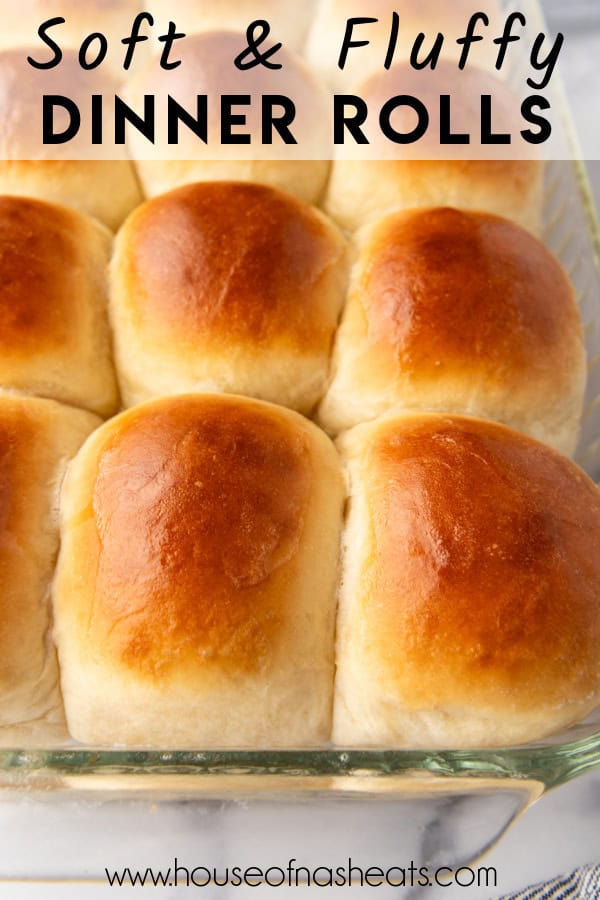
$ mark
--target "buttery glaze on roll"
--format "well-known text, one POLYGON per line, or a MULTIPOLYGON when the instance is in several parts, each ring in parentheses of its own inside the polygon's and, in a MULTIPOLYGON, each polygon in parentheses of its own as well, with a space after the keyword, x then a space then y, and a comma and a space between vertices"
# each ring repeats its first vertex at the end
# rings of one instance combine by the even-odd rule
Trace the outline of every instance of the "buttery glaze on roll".
POLYGON ((392 214, 360 234, 349 297, 334 349, 332 383, 320 409, 320 422, 329 430, 336 433, 392 410, 444 411, 468 414, 499 421, 546 442, 567 455, 575 451, 586 383, 586 360, 581 323, 573 288, 560 263, 534 238, 514 224, 494 216, 442 208, 392 214))
POLYGON ((350 483, 350 513, 344 538, 345 552, 338 623, 337 672, 333 739, 341 745, 419 748, 472 748, 517 744, 537 740, 582 719, 600 703, 600 491, 579 468, 547 447, 504 427, 471 418, 431 416, 388 417, 350 431, 339 442, 350 483))
POLYGON ((272 747, 316 745, 330 738, 333 679, 335 592, 343 494, 339 463, 333 445, 313 424, 292 412, 245 398, 195 395, 166 398, 130 410, 108 423, 90 438, 70 468, 62 496, 62 545, 54 591, 55 627, 68 727, 73 737, 83 742, 164 747, 272 747))
POLYGON ((49 590, 58 549, 58 525, 56 512, 59 487, 66 463, 101 420, 88 413, 71 409, 49 400, 0 396, 0 567, 2 591, 0 601, 0 727, 19 725, 40 719, 60 709, 56 661, 49 637, 50 619, 49 590))
POLYGON ((0 196, 0 393, 9 390, 51 398, 107 416, 115 412, 119 401, 111 350, 107 311, 107 271, 111 238, 109 231, 89 218, 67 208, 23 197, 0 196))
POLYGON ((157 396, 192 391, 218 391, 249 395, 309 413, 324 393, 332 344, 344 298, 347 279, 345 244, 339 232, 320 212, 283 193, 261 185, 227 182, 189 185, 148 202, 133 213, 118 236, 112 271, 111 310, 118 374, 126 406, 157 396))
MULTIPOLYGON (((0 193, 31 197, 72 207, 99 220, 114 231, 142 198, 132 163, 126 158, 124 147, 114 145, 107 132, 102 145, 92 144, 91 127, 91 99, 93 95, 114 96, 118 91, 118 82, 101 66, 89 72, 81 68, 76 51, 64 49, 61 64, 51 69, 33 69, 26 60, 29 55, 38 60, 47 60, 53 55, 42 48, 21 47, 0 52, 0 193), (43 98, 51 95, 66 96, 76 104, 80 113, 80 127, 77 135, 63 144, 44 144, 42 132, 43 98)), ((59 133, 66 128, 70 117, 59 107, 53 125, 59 133)))
MULTIPOLYGON (((399 64, 364 81, 356 89, 356 94, 365 100, 370 113, 362 129, 369 142, 366 153, 350 139, 340 148, 333 164, 324 205, 328 214, 344 228, 351 232, 393 211, 447 205, 464 209, 485 211, 511 219, 537 236, 541 235, 543 221, 544 165, 537 155, 536 147, 526 143, 521 132, 531 126, 524 118, 520 98, 505 82, 489 73, 468 65, 462 72, 455 64, 442 59, 435 70, 416 70, 406 64, 399 64), (416 143, 401 145, 386 138, 379 124, 380 113, 389 101, 398 95, 417 96, 428 112, 429 122, 426 134, 416 143), (483 142, 482 96, 488 96, 493 110, 492 130, 509 135, 510 145, 483 142), (469 136, 469 146, 443 143, 444 128, 440 95, 450 96, 452 130, 469 136)), ((409 134, 415 127, 415 112, 408 106, 398 108, 390 118, 392 128, 409 134)))
POLYGON ((322 198, 330 170, 331 148, 331 98, 312 72, 299 57, 284 47, 277 52, 276 62, 282 69, 274 70, 261 65, 241 72, 233 63, 248 47, 246 34, 220 30, 188 35, 177 49, 180 67, 166 71, 160 67, 158 55, 127 84, 124 100, 135 109, 142 108, 146 95, 156 99, 156 122, 167 122, 173 101, 190 112, 199 108, 198 97, 207 96, 211 101, 201 119, 206 128, 206 142, 202 141, 192 130, 180 126, 176 145, 168 142, 166 128, 152 146, 137 134, 130 133, 129 147, 145 196, 152 197, 186 184, 227 179, 265 184, 284 190, 309 203, 318 203, 322 198), (284 97, 294 105, 294 118, 290 130, 297 144, 286 143, 273 125, 266 140, 263 131, 265 123, 286 117, 277 99, 272 117, 264 113, 270 97, 284 97), (231 125, 229 113, 222 115, 221 97, 237 98, 230 113, 239 118, 231 125))

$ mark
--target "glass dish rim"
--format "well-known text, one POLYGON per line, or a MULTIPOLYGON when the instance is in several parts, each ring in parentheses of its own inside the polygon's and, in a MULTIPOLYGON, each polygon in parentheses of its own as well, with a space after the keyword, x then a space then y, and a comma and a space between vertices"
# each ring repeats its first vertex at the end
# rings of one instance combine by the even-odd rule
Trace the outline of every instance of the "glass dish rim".
MULTIPOLYGON (((0 749, 0 780, 8 775, 26 779, 43 775, 53 778, 83 779, 101 776, 118 780, 120 776, 178 776, 220 779, 225 777, 278 778, 301 782, 326 778, 410 778, 461 779, 470 778, 500 781, 515 780, 543 783, 545 790, 563 784, 591 769, 600 768, 600 731, 579 740, 547 745, 537 744, 501 749, 470 750, 416 750, 323 748, 303 750, 170 750, 62 748, 58 749, 0 749)), ((135 787, 144 787, 139 781, 135 787)))

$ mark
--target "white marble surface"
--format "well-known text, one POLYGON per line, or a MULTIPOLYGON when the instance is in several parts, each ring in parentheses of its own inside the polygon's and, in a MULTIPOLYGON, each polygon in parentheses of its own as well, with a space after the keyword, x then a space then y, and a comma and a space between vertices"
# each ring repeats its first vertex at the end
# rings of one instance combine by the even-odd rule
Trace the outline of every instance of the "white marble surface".
MULTIPOLYGON (((436 900, 467 900, 491 900, 531 883, 600 858, 600 777, 590 776, 581 779, 548 795, 539 802, 519 821, 495 850, 486 857, 484 865, 496 867, 499 879, 497 892, 451 888, 427 888, 418 893, 398 892, 398 900, 419 900, 422 896, 436 900)), ((1 900, 106 900, 110 896, 136 896, 140 889, 111 889, 105 886, 87 885, 0 885, 1 900)), ((213 900, 232 900, 264 896, 262 890, 231 891, 214 889, 203 894, 213 900)), ((271 891, 268 896, 319 897, 332 895, 331 891, 271 891)), ((194 890, 161 888, 157 895, 165 900, 173 900, 200 893, 194 890)), ((352 896, 383 896, 381 891, 360 891, 352 896)), ((335 896, 348 895, 348 891, 342 888, 335 896)))
MULTIPOLYGON (((586 863, 600 861, 600 774, 591 774, 546 796, 515 825, 508 835, 486 859, 486 864, 497 867, 500 879, 497 896, 586 863)), ((598 145, 600 125, 600 0, 546 0, 545 5, 553 27, 566 28, 569 38, 565 50, 563 74, 584 150, 598 145)), ((120 895, 120 891, 102 886, 31 885, 0 885, 0 899, 7 900, 91 900, 120 895)), ((470 897, 479 900, 492 900, 489 892, 432 888, 422 893, 434 900, 439 896, 449 900, 470 897)), ((590 174, 600 203, 600 162, 590 163, 590 174)), ((157 895, 166 899, 194 895, 194 891, 163 889, 157 895)), ((210 891, 211 898, 225 897, 226 891, 210 891)), ((35 847, 28 847, 26 852, 35 854, 35 847)), ((0 806, 0 831, 3 825, 0 806)), ((124 897, 132 894, 124 889, 124 897)), ((262 896, 263 890, 252 894, 262 896)), ((281 892, 274 892, 274 896, 281 896, 281 892)))

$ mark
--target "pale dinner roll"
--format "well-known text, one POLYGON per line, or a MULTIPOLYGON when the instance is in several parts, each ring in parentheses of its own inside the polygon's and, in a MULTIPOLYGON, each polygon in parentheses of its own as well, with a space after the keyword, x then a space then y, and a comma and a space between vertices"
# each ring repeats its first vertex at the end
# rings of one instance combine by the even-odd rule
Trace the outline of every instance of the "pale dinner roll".
MULTIPOLYGON (((343 227, 352 231, 393 210, 446 205, 489 212, 511 219, 538 236, 542 232, 544 163, 537 157, 537 149, 522 138, 522 131, 532 127, 523 118, 520 99, 506 83, 486 72, 471 66, 462 71, 447 61, 441 61, 435 70, 416 71, 408 65, 400 64, 361 83, 355 93, 367 103, 368 115, 362 130, 370 143, 361 146, 344 130, 344 143, 338 146, 324 205, 327 212, 343 227), (418 98, 428 111, 429 128, 418 141, 402 145, 386 137, 379 124, 380 113, 389 101, 404 95, 418 98), (482 95, 491 97, 492 130, 510 136, 510 145, 482 143, 482 95), (443 134, 440 95, 450 95, 450 120, 453 133, 469 135, 469 145, 441 143, 443 134)), ((401 105, 390 116, 391 128, 402 134, 410 134, 416 126, 417 116, 411 106, 401 105)))
MULTIPOLYGON (((223 30, 188 36, 178 49, 179 67, 165 72, 155 59, 126 86, 125 99, 135 109, 143 108, 143 96, 156 96, 156 122, 167 123, 169 116, 169 105, 173 100, 195 118, 198 111, 198 96, 208 96, 206 144, 183 124, 179 127, 177 144, 168 143, 166 126, 162 128, 153 147, 135 133, 130 134, 129 148, 146 196, 154 196, 187 183, 228 179, 260 182, 282 189, 310 203, 316 203, 322 197, 329 173, 331 152, 331 100, 323 87, 304 63, 284 47, 272 61, 283 66, 276 72, 261 65, 241 72, 233 63, 247 45, 245 35, 223 30), (294 103, 296 111, 290 130, 297 141, 296 145, 287 145, 274 129, 271 144, 263 140, 263 95, 268 101, 269 95, 283 96, 294 103), (250 97, 249 105, 239 102, 232 107, 234 116, 244 117, 244 121, 232 127, 232 134, 250 136, 251 144, 225 143, 222 139, 221 96, 250 97)), ((275 116, 280 117, 281 108, 276 104, 275 116)))
POLYGON ((118 160, 26 160, 8 161, 0 159, 0 193, 37 198, 68 206, 94 217, 114 231, 118 228, 131 210, 143 200, 130 162, 118 160))
POLYGON ((332 383, 319 411, 320 421, 330 432, 338 432, 394 409, 464 413, 499 421, 550 444, 566 454, 575 452, 586 384, 586 359, 581 322, 573 287, 561 265, 537 239, 509 221, 491 215, 441 208, 392 214, 360 233, 348 300, 334 349, 332 383))
MULTIPOLYGON (((81 69, 74 51, 65 50, 61 64, 50 70, 35 70, 26 62, 29 53, 41 61, 49 56, 31 48, 0 51, 0 193, 33 197, 70 206, 96 218, 115 231, 127 215, 142 199, 132 163, 125 158, 123 147, 112 147, 107 133, 102 146, 91 143, 91 98, 93 94, 115 95, 117 82, 101 68, 90 72, 81 69), (43 97, 47 95, 63 95, 77 104, 81 117, 80 131, 76 137, 64 144, 43 144, 43 97)), ((65 131, 69 123, 69 117, 62 108, 56 107, 54 119, 56 132, 65 131)))
POLYGON ((383 72, 387 56, 393 50, 393 62, 409 62, 417 36, 423 32, 426 37, 418 55, 419 62, 424 60, 433 48, 439 33, 445 37, 440 56, 458 65, 463 49, 456 40, 464 36, 471 16, 479 12, 486 14, 489 21, 488 27, 480 20, 474 32, 485 39, 471 45, 467 64, 493 70, 498 56, 498 49, 492 41, 502 32, 498 27, 502 21, 497 0, 375 0, 321 0, 311 28, 306 50, 308 61, 338 91, 351 89, 359 82, 374 72, 383 72), (338 67, 348 21, 357 18, 374 18, 377 22, 357 23, 351 33, 351 42, 369 42, 363 46, 350 47, 343 70, 338 67), (394 12, 399 13, 400 23, 398 37, 395 42, 392 29, 394 12))
POLYGON ((542 233, 543 180, 544 164, 531 160, 338 160, 333 163, 331 180, 325 207, 328 214, 344 228, 353 232, 369 222, 394 210, 447 205, 470 210, 484 210, 512 220, 536 236, 542 233))
POLYGON ((301 5, 290 4, 289 0, 178 0, 176 6, 168 0, 149 0, 145 7, 155 16, 157 24, 163 26, 170 20, 175 21, 180 31, 190 34, 216 30, 231 30, 245 34, 250 24, 257 20, 266 20, 272 28, 266 46, 280 41, 292 49, 298 49, 302 46, 313 12, 315 0, 305 0, 301 5))
POLYGON ((23 197, 0 196, 0 393, 8 390, 45 397, 88 409, 103 416, 113 414, 120 404, 113 365, 107 311, 107 271, 111 239, 110 232, 98 223, 71 209, 23 197))
MULTIPOLYGON (((62 49, 78 51, 90 35, 102 33, 107 41, 107 52, 100 65, 103 70, 109 69, 118 79, 123 80, 126 74, 123 67, 126 49, 121 40, 130 35, 133 21, 142 8, 137 1, 124 3, 120 0, 85 0, 85 4, 77 0, 53 0, 52 5, 46 0, 26 0, 20 3, 3 4, 2 30, 0 34, 0 49, 28 47, 37 48, 33 58, 42 62, 52 59, 54 52, 38 34, 39 27, 50 20, 61 16, 65 21, 45 28, 46 38, 51 40, 62 49)), ((95 37, 84 50, 84 58, 87 64, 93 63, 100 55, 100 41, 95 37)), ((147 42, 137 44, 132 62, 134 66, 143 57, 147 42)))
POLYGON ((309 413, 322 396, 326 387, 331 347, 345 295, 347 276, 345 242, 336 228, 317 210, 288 195, 267 186, 233 182, 191 184, 149 201, 132 214, 118 236, 111 277, 111 311, 117 367, 124 403, 127 407, 156 396, 196 391, 216 391, 249 395, 309 413))
POLYGON ((338 622, 337 669, 333 740, 341 745, 413 748, 478 748, 536 741, 585 717, 600 703, 600 491, 579 468, 547 447, 502 426, 473 419, 432 415, 385 418, 347 433, 339 443, 350 480, 350 511, 344 540, 345 556, 338 622))
POLYGON ((69 470, 62 498, 62 545, 54 592, 55 626, 68 728, 75 739, 93 744, 157 747, 273 747, 314 745, 329 740, 332 697, 335 593, 343 491, 337 456, 331 442, 310 421, 281 408, 239 397, 199 395, 161 399, 130 410, 103 426, 85 445, 69 470))
POLYGON ((0 612, 0 724, 3 728, 33 721, 49 715, 60 706, 56 661, 49 635, 50 622, 49 593, 58 547, 58 490, 67 460, 73 456, 86 437, 101 422, 95 416, 42 399, 0 396, 0 566, 2 589, 0 612))

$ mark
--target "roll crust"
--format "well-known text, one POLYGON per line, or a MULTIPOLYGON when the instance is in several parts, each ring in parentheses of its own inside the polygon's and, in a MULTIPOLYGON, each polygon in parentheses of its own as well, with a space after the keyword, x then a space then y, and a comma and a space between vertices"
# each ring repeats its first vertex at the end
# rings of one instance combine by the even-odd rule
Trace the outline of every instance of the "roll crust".
POLYGON ((82 741, 160 746, 284 746, 319 743, 329 738, 333 676, 334 589, 342 502, 341 478, 334 448, 312 424, 288 411, 242 398, 205 395, 163 399, 138 407, 110 422, 87 443, 71 469, 63 495, 62 548, 55 590, 56 632, 70 733, 82 741), (122 700, 115 711, 113 689, 122 700), (317 565, 313 556, 317 546, 321 555, 317 565))
POLYGON ((260 671, 267 648, 280 634, 285 573, 280 570, 296 554, 309 499, 310 478, 303 438, 290 439, 288 429, 275 418, 258 414, 254 408, 241 408, 227 417, 232 407, 204 401, 202 419, 193 418, 191 405, 176 404, 151 417, 139 412, 119 422, 101 453, 91 502, 101 547, 95 588, 94 611, 100 648, 108 641, 126 667, 139 674, 202 673, 208 662, 236 672, 260 671), (126 556, 120 547, 123 535, 129 536, 126 556), (282 477, 287 488, 281 493, 282 477), (273 590, 263 591, 267 582, 273 590))
POLYGON ((332 344, 346 288, 345 244, 339 232, 320 213, 288 195, 265 186, 226 182, 186 186, 149 202, 136 211, 119 234, 112 271, 111 307, 118 371, 126 406, 160 395, 189 391, 216 390, 250 395, 308 412, 324 393, 332 344))
POLYGON ((61 705, 57 689, 58 679, 55 655, 49 637, 50 619, 49 590, 58 547, 57 503, 59 486, 68 459, 73 456, 85 438, 101 422, 95 416, 40 399, 0 396, 0 571, 2 575, 2 596, 0 604, 0 727, 17 726, 57 714, 61 705))
POLYGON ((107 271, 110 242, 110 233, 94 221, 68 208, 20 197, 0 196, 0 390, 8 388, 55 399, 105 415, 114 414, 118 405, 118 393, 111 352, 107 315, 107 271))
MULTIPOLYGON (((544 166, 533 147, 524 141, 521 134, 523 123, 520 98, 502 80, 471 65, 460 71, 456 64, 441 59, 435 70, 416 70, 407 64, 398 64, 363 81, 355 90, 371 111, 363 129, 369 141, 368 153, 364 153, 350 141, 342 147, 333 165, 324 204, 325 211, 344 228, 353 232, 393 211, 442 206, 492 213, 514 221, 536 236, 541 234, 543 223, 543 188, 544 166), (380 128, 378 113, 390 99, 404 95, 418 97, 429 112, 429 126, 424 136, 415 144, 401 145, 388 140, 380 128), (481 95, 490 96, 493 109, 494 130, 511 136, 511 146, 482 143, 481 95), (465 145, 440 143, 442 133, 440 95, 451 95, 451 131, 469 136, 469 159, 465 159, 465 145)), ((391 126, 408 134, 415 126, 415 114, 409 107, 402 107, 394 113, 391 126)))
POLYGON ((276 71, 260 66, 241 72, 233 62, 247 47, 246 34, 217 29, 206 33, 189 35, 179 49, 180 66, 165 73, 156 58, 128 83, 124 98, 135 108, 142 108, 145 95, 155 96, 157 121, 168 121, 170 98, 195 115, 198 95, 206 95, 212 99, 207 108, 207 142, 202 142, 191 130, 180 128, 177 146, 167 143, 166 134, 150 149, 144 140, 131 135, 130 147, 145 195, 151 198, 183 185, 203 181, 237 180, 266 184, 285 191, 307 202, 316 204, 321 202, 329 174, 331 147, 330 100, 325 89, 301 59, 285 47, 277 52, 277 62, 283 67, 276 71), (286 144, 275 129, 270 144, 263 140, 263 95, 287 96, 295 105, 295 117, 292 130, 299 145, 286 144), (243 117, 233 132, 250 138, 249 143, 223 142, 220 96, 249 98, 233 107, 234 114, 243 117))
POLYGON ((414 747, 462 747, 493 746, 537 740, 584 717, 600 702, 600 562, 596 547, 600 524, 600 491, 579 468, 546 447, 501 426, 471 418, 428 416, 386 418, 348 433, 339 443, 351 478, 351 512, 345 539, 346 552, 339 629, 334 737, 340 743, 414 747))
MULTIPOLYGON (((81 69, 76 51, 64 49, 61 64, 50 70, 36 70, 26 61, 29 55, 40 62, 50 56, 42 47, 0 50, 0 193, 31 197, 72 207, 99 220, 114 231, 129 213, 142 199, 135 172, 122 147, 111 144, 108 135, 102 145, 91 144, 91 97, 95 94, 113 95, 118 92, 118 81, 101 67, 91 71, 81 69), (82 116, 79 134, 65 144, 43 145, 40 127, 32 127, 32 123, 41 123, 42 97, 56 94, 68 96, 78 107, 82 116)), ((56 126, 59 131, 67 126, 68 118, 61 110, 56 118, 56 126)))
POLYGON ((586 362, 582 328, 573 287, 559 262, 538 241, 513 223, 495 216, 443 208, 392 214, 357 236, 357 257, 348 301, 334 351, 332 383, 320 410, 320 420, 330 431, 340 431, 392 410, 433 410, 465 413, 499 421, 547 442, 568 455, 575 451, 586 383, 586 362))
POLYGON ((514 221, 535 236, 541 236, 543 213, 543 163, 535 160, 437 160, 433 159, 415 160, 363 160, 341 159, 334 162, 324 207, 327 213, 343 228, 352 232, 394 211, 434 207, 447 205, 466 210, 485 211, 514 221))

